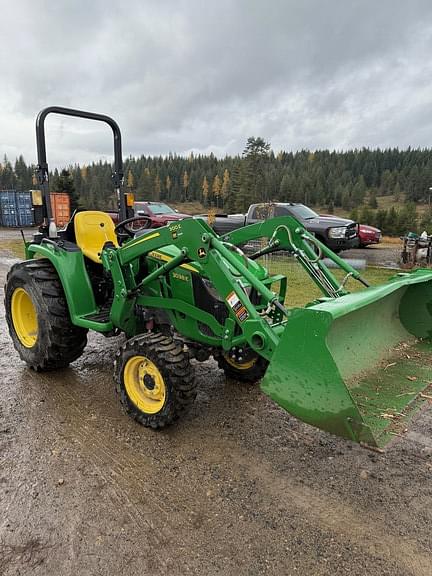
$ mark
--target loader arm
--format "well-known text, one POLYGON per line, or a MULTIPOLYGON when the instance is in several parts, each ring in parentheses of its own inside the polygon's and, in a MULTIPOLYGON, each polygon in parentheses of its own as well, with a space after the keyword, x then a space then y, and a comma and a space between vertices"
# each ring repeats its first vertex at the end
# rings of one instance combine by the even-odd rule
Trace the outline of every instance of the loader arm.
POLYGON ((350 276, 357 280, 367 287, 368 283, 361 277, 360 273, 332 251, 309 232, 294 218, 290 216, 283 216, 260 222, 241 228, 221 237, 222 241, 231 243, 236 246, 247 243, 258 238, 268 238, 268 244, 250 257, 254 259, 263 255, 283 250, 292 254, 299 262, 325 296, 336 298, 349 292, 344 287, 345 282, 350 276), (336 279, 322 260, 323 255, 334 262, 338 267, 346 272, 347 276, 340 284, 336 279))
POLYGON ((342 261, 313 237, 293 217, 285 216, 246 227, 234 236, 234 242, 228 241, 227 237, 219 238, 203 220, 190 218, 145 234, 128 242, 118 250, 109 247, 101 259, 113 275, 116 292, 111 316, 113 324, 123 329, 128 333, 133 333, 135 320, 133 310, 135 305, 165 309, 187 315, 210 326, 217 338, 212 341, 209 336, 205 342, 220 345, 227 351, 234 345, 246 344, 269 361, 279 342, 279 337, 290 314, 283 306, 284 294, 274 292, 254 275, 249 268, 253 264, 236 245, 261 237, 267 237, 269 250, 284 250, 294 255, 321 290, 325 297, 336 298, 348 293, 320 260, 321 253, 325 251, 352 276, 359 277, 358 272, 342 261), (186 262, 198 262, 205 277, 210 280, 231 312, 224 325, 215 330, 214 319, 207 317, 203 311, 189 307, 180 300, 148 295, 145 289, 154 281, 186 262), (161 265, 137 284, 130 268, 139 259, 166 246, 174 246, 179 249, 179 254, 169 262, 161 265), (261 302, 260 310, 251 302, 244 288, 244 282, 253 287, 260 296, 261 302))
POLYGON ((251 302, 244 289, 245 280, 259 293, 263 301, 263 306, 281 322, 281 314, 288 314, 280 302, 279 295, 272 291, 248 269, 248 260, 233 252, 220 241, 212 230, 204 221, 197 219, 186 219, 178 223, 150 232, 127 243, 119 249, 107 248, 102 252, 102 263, 112 273, 115 289, 114 301, 111 316, 113 323, 128 332, 134 332, 134 317, 133 310, 136 304, 146 307, 167 309, 194 317, 199 321, 209 324, 209 319, 199 308, 194 310, 180 300, 170 299, 149 295, 146 289, 155 279, 164 277, 169 271, 185 263, 195 262, 199 263, 203 275, 211 281, 215 288, 230 310, 230 314, 223 326, 215 330, 214 319, 211 327, 217 338, 212 342, 228 350, 235 343, 247 343, 262 356, 269 360, 279 340, 276 327, 271 327, 263 316, 251 302), (180 250, 179 255, 168 263, 162 264, 157 269, 137 283, 131 270, 138 259, 167 246, 174 246, 180 250), (240 327, 240 331, 234 329, 236 325, 240 327))

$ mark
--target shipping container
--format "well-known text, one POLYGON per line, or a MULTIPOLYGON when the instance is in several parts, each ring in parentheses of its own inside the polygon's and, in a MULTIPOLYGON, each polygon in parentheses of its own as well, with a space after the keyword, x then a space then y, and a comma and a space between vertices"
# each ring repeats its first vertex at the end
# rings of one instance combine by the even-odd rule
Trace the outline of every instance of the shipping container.
POLYGON ((56 223, 57 227, 62 227, 66 225, 70 219, 70 196, 66 193, 51 193, 50 196, 52 213, 56 223))
POLYGON ((8 227, 28 227, 33 226, 34 222, 32 203, 32 199, 30 191, 2 190, 0 192, 0 225, 8 227))

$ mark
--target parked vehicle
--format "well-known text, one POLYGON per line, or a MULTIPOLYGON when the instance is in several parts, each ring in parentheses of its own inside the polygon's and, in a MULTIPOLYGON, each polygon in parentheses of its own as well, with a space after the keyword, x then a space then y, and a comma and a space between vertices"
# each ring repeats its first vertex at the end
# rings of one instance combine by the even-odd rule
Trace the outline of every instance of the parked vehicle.
POLYGON ((381 230, 375 227, 367 225, 361 224, 359 226, 359 247, 365 247, 372 244, 376 244, 380 243, 382 234, 381 235, 381 230))
MULTIPOLYGON (((157 228, 163 226, 172 221, 180 220, 191 216, 179 212, 163 202, 142 201, 138 201, 133 203, 133 208, 128 208, 128 217, 141 216, 146 217, 142 221, 136 220, 132 226, 135 230, 145 226, 145 228, 157 228)), ((119 216, 118 212, 112 211, 106 211, 116 225, 119 221, 119 216)))
POLYGON ((139 201, 134 203, 134 216, 145 216, 151 219, 151 227, 155 228, 163 226, 172 221, 181 220, 191 216, 179 212, 163 202, 152 202, 154 201, 144 202, 139 201))
POLYGON ((224 235, 240 227, 279 216, 294 216, 308 231, 313 233, 322 242, 334 251, 346 250, 357 246, 359 241, 358 234, 358 224, 351 220, 334 216, 321 216, 305 205, 298 203, 272 203, 268 204, 251 204, 246 215, 216 215, 212 226, 219 235, 224 235))
MULTIPOLYGON (((358 230, 359 240, 358 247, 362 248, 366 247, 371 244, 378 244, 381 240, 382 235, 381 230, 375 227, 363 224, 359 224, 359 232, 358 230)), ((329 217, 332 215, 324 214, 319 215, 325 217, 329 217)))

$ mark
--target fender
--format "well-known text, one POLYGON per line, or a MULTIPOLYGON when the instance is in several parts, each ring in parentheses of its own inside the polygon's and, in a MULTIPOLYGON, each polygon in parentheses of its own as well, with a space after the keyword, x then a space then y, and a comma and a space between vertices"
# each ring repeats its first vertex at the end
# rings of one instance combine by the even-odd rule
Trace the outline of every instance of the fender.
POLYGON ((33 259, 36 255, 40 257, 47 258, 53 265, 57 272, 65 294, 72 323, 78 326, 87 327, 85 320, 83 321, 81 317, 97 312, 97 307, 95 301, 93 291, 87 271, 85 267, 83 254, 80 250, 74 251, 67 251, 58 246, 50 245, 31 244, 26 246, 26 254, 29 259, 33 259))

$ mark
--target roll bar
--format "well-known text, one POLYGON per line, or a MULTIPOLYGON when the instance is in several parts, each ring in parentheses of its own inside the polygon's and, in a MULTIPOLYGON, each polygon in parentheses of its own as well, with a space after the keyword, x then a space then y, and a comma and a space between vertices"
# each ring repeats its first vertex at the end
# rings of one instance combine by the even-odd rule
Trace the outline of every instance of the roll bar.
POLYGON ((50 114, 57 114, 105 122, 111 127, 114 139, 114 170, 112 174, 112 178, 115 190, 117 194, 119 206, 119 220, 121 221, 127 218, 126 203, 124 196, 121 189, 123 182, 123 166, 122 157, 121 134, 118 124, 111 118, 105 115, 74 109, 56 106, 51 106, 40 111, 36 119, 36 138, 38 162, 36 170, 36 174, 43 193, 45 212, 45 216, 48 220, 52 220, 52 212, 48 186, 49 174, 48 165, 46 155, 45 130, 45 119, 50 114))

